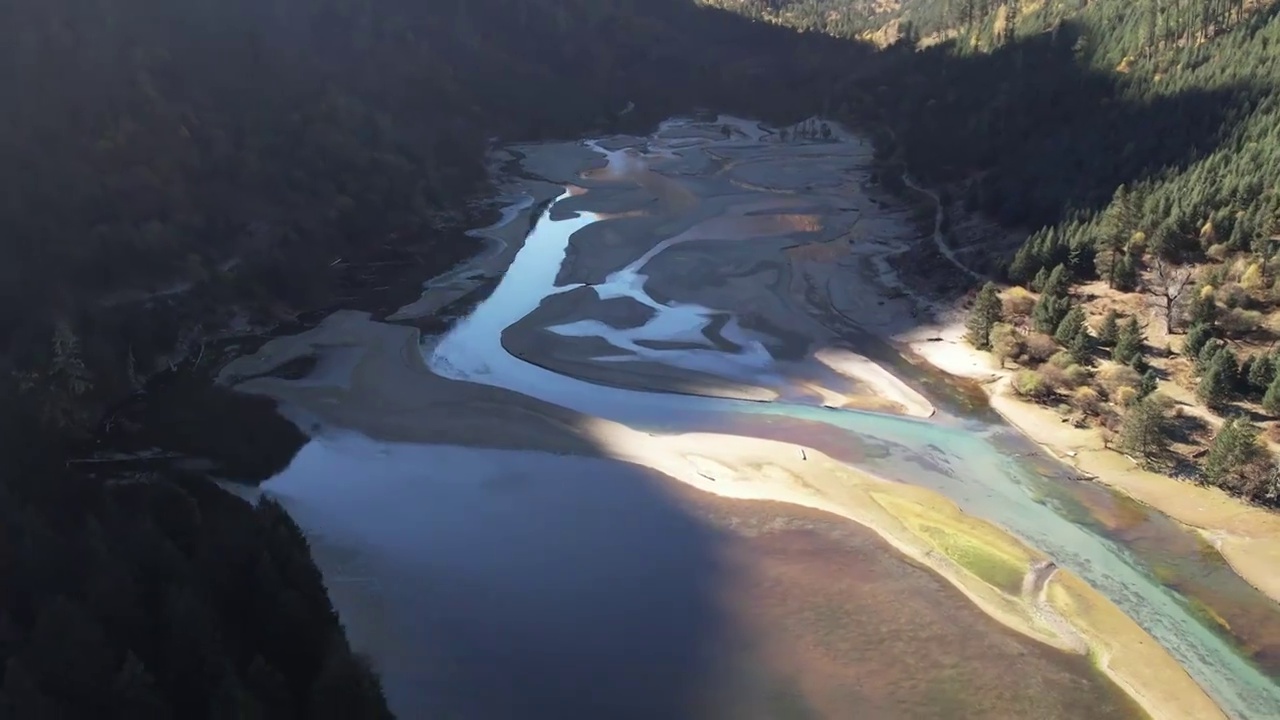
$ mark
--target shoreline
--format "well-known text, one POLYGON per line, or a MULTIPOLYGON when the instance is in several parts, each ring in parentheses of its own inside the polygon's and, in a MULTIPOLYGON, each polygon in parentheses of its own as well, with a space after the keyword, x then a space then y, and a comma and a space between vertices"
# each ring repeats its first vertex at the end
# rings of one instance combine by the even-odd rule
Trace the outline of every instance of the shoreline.
POLYGON ((1280 515, 1236 499, 1217 489, 1197 485, 1136 467, 1122 454, 1104 448, 1099 428, 1077 428, 1063 422, 1054 410, 1015 398, 1009 386, 1012 371, 993 368, 990 354, 970 347, 964 339, 964 325, 951 324, 927 333, 941 341, 907 339, 908 347, 927 362, 946 373, 978 382, 995 410, 1013 428, 1063 464, 1088 475, 1091 481, 1107 486, 1199 533, 1212 543, 1237 575, 1275 602, 1280 603, 1280 575, 1274 571, 1280 564, 1280 515))
MULTIPOLYGON (((240 373, 224 367, 223 381, 256 376, 236 388, 273 397, 304 431, 321 432, 325 426, 350 428, 381 440, 525 449, 610 458, 644 466, 698 490, 729 499, 776 501, 828 512, 859 524, 891 544, 905 558, 925 566, 959 590, 985 614, 1009 628, 1065 652, 1088 654, 1098 668, 1155 718, 1226 717, 1220 708, 1166 649, 1110 601, 1072 573, 1057 570, 1030 584, 1036 592, 1019 591, 1032 574, 1043 572, 1047 558, 997 526, 964 514, 953 502, 936 492, 879 478, 792 443, 713 433, 657 436, 567 410, 507 390, 451 380, 433 374, 421 359, 418 330, 375 322, 360 313, 338 313, 309 333, 273 341, 256 354, 231 364, 251 371, 240 373), (353 363, 341 363, 338 374, 292 382, 263 375, 283 359, 328 354, 339 348, 360 355, 353 363), (483 419, 450 410, 484 408, 483 419)), ((850 234, 847 243, 852 261, 872 261, 880 282, 846 285, 830 309, 845 317, 876 318, 886 339, 917 325, 906 314, 918 295, 891 295, 887 261, 901 245, 886 239, 850 234)), ((845 378, 862 373, 873 397, 927 417, 936 410, 887 368, 851 354, 855 362, 822 363, 845 378)), ((788 296, 782 290, 817 285, 830 286, 853 266, 798 258, 778 264, 774 302, 788 296)), ((516 211, 506 225, 486 229, 509 234, 512 242, 474 263, 493 273, 519 249, 518 229, 536 211, 537 205, 516 211)), ((440 299, 426 297, 435 289, 456 292, 471 283, 458 272, 459 286, 428 289, 415 308, 402 308, 402 314, 413 315, 439 307, 440 299)), ((755 308, 763 317, 800 318, 797 308, 787 304, 755 308)), ((722 261, 733 247, 717 243, 717 258, 722 261)), ((802 304, 806 314, 825 309, 802 304)))
POLYGON ((1167 651, 1118 608, 1068 571, 1058 570, 1044 584, 1038 601, 1012 588, 1003 589, 981 572, 1022 582, 1047 559, 999 527, 963 513, 952 501, 930 490, 885 480, 789 442, 713 433, 651 435, 614 422, 578 415, 510 392, 437 377, 429 371, 417 350, 419 333, 415 328, 375 322, 361 313, 341 313, 305 334, 277 339, 224 369, 224 383, 238 376, 258 376, 236 384, 237 389, 277 399, 286 415, 312 434, 324 427, 344 427, 384 440, 488 447, 500 436, 509 447, 610 458, 647 467, 692 488, 729 499, 777 501, 831 513, 868 528, 909 559, 933 570, 997 622, 1063 651, 1079 653, 1085 647, 1100 671, 1122 688, 1154 718, 1225 718, 1218 706, 1167 651), (297 381, 262 375, 296 357, 336 351, 357 351, 360 356, 337 376, 297 381), (493 407, 482 423, 467 423, 438 409, 464 405, 493 407), (1077 635, 1063 638, 1054 613, 1077 635))

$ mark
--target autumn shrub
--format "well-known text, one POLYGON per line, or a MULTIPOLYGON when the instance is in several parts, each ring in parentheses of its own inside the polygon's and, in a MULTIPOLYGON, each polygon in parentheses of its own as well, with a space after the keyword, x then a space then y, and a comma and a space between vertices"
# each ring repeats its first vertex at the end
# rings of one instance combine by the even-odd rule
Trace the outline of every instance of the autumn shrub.
POLYGON ((1008 359, 1018 359, 1024 353, 1024 345, 1021 335, 1010 325, 1006 323, 997 323, 992 327, 990 335, 991 351, 1002 367, 1008 359))
POLYGON ((1100 394, 1096 390, 1091 387, 1085 386, 1075 388, 1070 397, 1070 403, 1072 407, 1088 415, 1098 415, 1102 407, 1102 399, 1100 394))
POLYGON ((1049 358, 1048 365, 1065 370, 1067 368, 1077 363, 1068 351, 1059 351, 1049 358))
POLYGON ((1013 377, 1013 389, 1015 393, 1023 397, 1035 400, 1043 400, 1053 395, 1053 390, 1038 371, 1032 370, 1019 370, 1013 377))
POLYGON ((1116 364, 1110 364, 1100 370, 1098 377, 1099 384, 1109 397, 1114 399, 1119 390, 1126 388, 1136 391, 1141 382, 1141 375, 1130 366, 1116 364))
POLYGON ((1250 297, 1248 291, 1239 283, 1232 282, 1224 285, 1216 290, 1215 295, 1215 300, 1221 305, 1227 308, 1238 308, 1247 306, 1250 301, 1250 297))
POLYGON ((1052 337, 1046 334, 1033 332, 1026 337, 1023 343, 1023 352, 1024 364, 1033 365, 1038 365, 1045 362, 1061 349, 1052 337))
POLYGON ((1246 335, 1257 330, 1262 326, 1263 318, 1260 312, 1252 310, 1245 310, 1237 306, 1222 313, 1218 324, 1227 335, 1237 336, 1246 335))
POLYGON ((1138 389, 1130 387, 1119 387, 1117 391, 1111 394, 1111 400, 1114 405, 1123 408, 1130 407, 1138 398, 1138 389))
POLYGON ((1008 318, 1021 317, 1029 317, 1037 299, 1023 287, 1016 286, 1007 290, 1002 300, 1003 304, 1003 315, 1008 318))
POLYGON ((1076 387, 1070 374, 1067 369, 1048 363, 1046 363, 1039 368, 1039 372, 1042 380, 1052 392, 1068 392, 1076 387))

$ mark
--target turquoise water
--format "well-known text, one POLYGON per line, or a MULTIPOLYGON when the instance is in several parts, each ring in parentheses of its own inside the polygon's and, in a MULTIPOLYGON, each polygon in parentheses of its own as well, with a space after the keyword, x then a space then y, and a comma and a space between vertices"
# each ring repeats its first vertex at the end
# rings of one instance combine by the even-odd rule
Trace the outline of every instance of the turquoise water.
MULTIPOLYGON (((501 340, 503 331, 535 310, 545 297, 579 287, 556 285, 571 234, 602 219, 590 211, 563 214, 556 205, 571 196, 567 191, 543 214, 492 295, 442 337, 424 340, 423 354, 432 370, 442 376, 505 388, 585 414, 652 431, 721 430, 749 418, 798 420, 844 436, 861 451, 857 466, 886 477, 934 489, 953 499, 967 512, 1003 526, 1095 586, 1170 651, 1232 718, 1280 718, 1280 690, 1275 677, 1258 668, 1220 628, 1211 626, 1188 599, 1159 580, 1148 558, 1107 533, 1059 489, 1059 481, 1044 478, 1000 446, 997 427, 971 423, 940 423, 893 416, 782 403, 759 403, 603 387, 559 374, 507 354, 501 340)), ((644 293, 644 263, 634 263, 613 276, 601 292, 627 295, 648 304, 658 315, 643 332, 668 326, 687 341, 706 316, 705 308, 657 302, 644 293)), ((685 368, 706 369, 712 359, 726 375, 742 379, 771 373, 756 351, 715 357, 710 349, 672 350, 646 359, 685 368)), ((686 140, 676 150, 655 139, 650 144, 673 154, 699 151, 686 140)), ((1272 605, 1257 592, 1236 601, 1272 605)), ((598 327, 578 325, 569 332, 609 332, 598 327)), ((627 338, 615 337, 615 345, 626 348, 627 338)))

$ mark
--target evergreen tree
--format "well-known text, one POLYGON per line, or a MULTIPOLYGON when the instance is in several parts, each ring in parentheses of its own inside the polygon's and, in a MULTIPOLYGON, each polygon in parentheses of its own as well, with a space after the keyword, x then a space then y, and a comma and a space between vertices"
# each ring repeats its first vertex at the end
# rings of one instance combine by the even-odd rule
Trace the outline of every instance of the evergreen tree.
POLYGON ((1098 332, 1098 340, 1101 345, 1105 347, 1113 347, 1117 342, 1119 335, 1119 326, 1120 314, 1114 309, 1110 309, 1106 315, 1098 332))
POLYGON ((1033 325, 1038 332, 1051 335, 1055 333, 1058 327, 1070 309, 1070 299, 1066 297, 1047 294, 1042 295, 1033 308, 1032 317, 1033 325))
POLYGON ((1093 363, 1094 340, 1085 328, 1082 327, 1075 335, 1068 345, 1068 351, 1072 358, 1080 365, 1089 366, 1093 363))
POLYGON ((1236 386, 1238 377, 1238 365, 1234 354, 1229 348, 1223 348, 1214 354, 1208 368, 1202 376, 1197 387, 1197 394, 1199 398, 1211 407, 1220 407, 1230 399, 1236 386))
POLYGON ((1192 325, 1188 330, 1183 342, 1183 356, 1190 358, 1197 358, 1199 354, 1204 347, 1213 337, 1213 332, 1210 326, 1202 322, 1199 322, 1192 325))
POLYGON ((1280 373, 1276 373, 1271 383, 1265 393, 1262 403, 1265 410, 1272 415, 1280 415, 1280 373))
POLYGON ((991 347, 990 336, 992 327, 1001 320, 1002 310, 1002 303, 996 286, 988 281, 979 292, 975 301, 967 322, 970 342, 979 349, 985 350, 991 347))
POLYGON ((1054 333, 1054 339, 1065 346, 1070 346, 1075 340, 1076 336, 1083 333, 1087 335, 1086 318, 1084 311, 1079 305, 1074 305, 1066 314, 1056 327, 1054 333))
POLYGON ((1216 323, 1218 315, 1217 307, 1211 287, 1201 287, 1193 295, 1189 310, 1189 320, 1193 325, 1202 324, 1208 327, 1213 327, 1216 323))
POLYGON ((1042 266, 1035 275, 1030 284, 1030 288, 1034 291, 1038 292, 1042 292, 1049 279, 1049 273, 1048 269, 1042 266))
POLYGON ((1261 354, 1255 355, 1248 371, 1248 383, 1253 392, 1265 393, 1271 385, 1276 375, 1275 370, 1275 359, 1272 355, 1261 354))
POLYGON ((1138 284, 1138 264, 1134 256, 1126 252, 1121 255, 1113 271, 1111 281, 1112 287, 1121 291, 1130 292, 1136 289, 1138 284))
POLYGON ((1217 339, 1213 339, 1203 345, 1196 357, 1196 372, 1203 375, 1208 370, 1217 354, 1225 348, 1225 343, 1217 339))
POLYGON ((1143 398, 1147 397, 1157 389, 1158 383, 1158 377, 1154 369, 1147 369, 1143 375, 1138 390, 1138 397, 1143 398))
POLYGON ((1053 268, 1053 269, 1044 283, 1040 292, 1046 296, 1064 297, 1068 294, 1070 278, 1064 265, 1060 263, 1053 268))
POLYGON ((1120 364, 1130 365, 1143 354, 1145 339, 1142 329, 1136 318, 1131 317, 1122 325, 1115 345, 1112 352, 1112 359, 1120 364))
POLYGON ((1258 428, 1244 418, 1236 416, 1226 420, 1215 436, 1204 459, 1203 470, 1206 478, 1210 483, 1233 490, 1238 490, 1254 465, 1265 458, 1266 452, 1260 441, 1258 428))
POLYGON ((1119 440, 1121 447, 1144 458, 1152 458, 1167 450, 1170 444, 1169 434, 1171 421, 1169 401, 1160 394, 1150 394, 1131 404, 1122 419, 1119 434, 1119 440))

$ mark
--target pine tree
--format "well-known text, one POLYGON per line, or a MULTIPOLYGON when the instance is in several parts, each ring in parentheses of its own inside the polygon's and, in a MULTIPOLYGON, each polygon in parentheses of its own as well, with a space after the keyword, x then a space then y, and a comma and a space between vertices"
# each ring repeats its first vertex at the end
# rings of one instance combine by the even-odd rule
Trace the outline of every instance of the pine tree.
POLYGON ((1197 394, 1199 398, 1211 407, 1220 407, 1230 399, 1237 383, 1238 367, 1234 353, 1230 349, 1222 348, 1214 354, 1208 368, 1201 378, 1197 388, 1197 394))
POLYGON ((1157 389, 1158 383, 1158 375, 1154 369, 1148 369, 1143 375, 1138 390, 1138 398, 1144 398, 1150 395, 1157 389))
POLYGON ((970 342, 979 349, 985 350, 991 348, 990 338, 991 328, 1001 320, 1002 310, 1002 303, 996 286, 988 281, 983 287, 978 294, 968 319, 967 324, 970 342))
POLYGON ((1213 338, 1213 332, 1210 326, 1202 322, 1199 322, 1192 325, 1188 330, 1183 342, 1183 356, 1190 358, 1196 358, 1205 345, 1213 338))
POLYGON ((1208 327, 1214 326, 1218 315, 1217 308, 1212 287, 1205 286, 1199 289, 1194 293, 1189 310, 1189 321, 1193 324, 1202 324, 1208 327))
POLYGON ((1098 331, 1098 340, 1100 344, 1106 347, 1113 347, 1118 340, 1119 332, 1119 322, 1120 314, 1113 309, 1108 311, 1098 331))
POLYGON ((1030 287, 1033 291, 1042 292, 1049 279, 1049 272, 1047 268, 1041 267, 1030 282, 1030 287))
POLYGON ((1258 428, 1247 420, 1238 416, 1227 419, 1214 437, 1204 461, 1203 470, 1206 478, 1210 483, 1232 489, 1239 489, 1250 468, 1265 456, 1265 451, 1260 442, 1258 428))
POLYGON ((1083 333, 1087 335, 1085 311, 1079 306, 1075 305, 1067 312, 1054 330, 1054 339, 1065 346, 1070 346, 1074 341, 1077 335, 1083 333))
POLYGON ((1152 394, 1132 403, 1122 419, 1119 435, 1120 446, 1145 458, 1150 458, 1164 451, 1169 447, 1170 413, 1168 400, 1159 394, 1152 394))
POLYGON ((1141 327, 1136 318, 1130 317, 1121 328, 1115 345, 1112 352, 1112 359, 1119 363, 1127 365, 1131 364, 1143 354, 1143 348, 1145 340, 1141 327))
POLYGON ((1083 326, 1074 336, 1068 346, 1068 351, 1077 364, 1088 366, 1092 364, 1093 360, 1094 342, 1093 338, 1083 326))
POLYGON ((1213 339, 1202 346, 1196 357, 1196 372, 1202 374, 1206 372, 1211 365, 1214 358, 1219 352, 1225 348, 1225 344, 1221 340, 1213 339))
POLYGON ((1271 383, 1265 393, 1262 403, 1265 410, 1272 415, 1280 415, 1280 373, 1276 373, 1271 383))
POLYGON ((1264 393, 1268 390, 1275 376, 1275 360, 1273 356, 1263 354, 1259 354, 1254 357, 1247 376, 1248 383, 1253 392, 1264 393))
POLYGON ((1126 252, 1121 255, 1113 271, 1112 280, 1112 287, 1119 290, 1128 292, 1136 289, 1138 282, 1138 265, 1136 259, 1130 254, 1126 252))
POLYGON ((1059 263, 1052 270, 1043 285, 1040 291, 1043 295, 1060 297, 1064 297, 1068 294, 1070 278, 1064 265, 1059 263))

